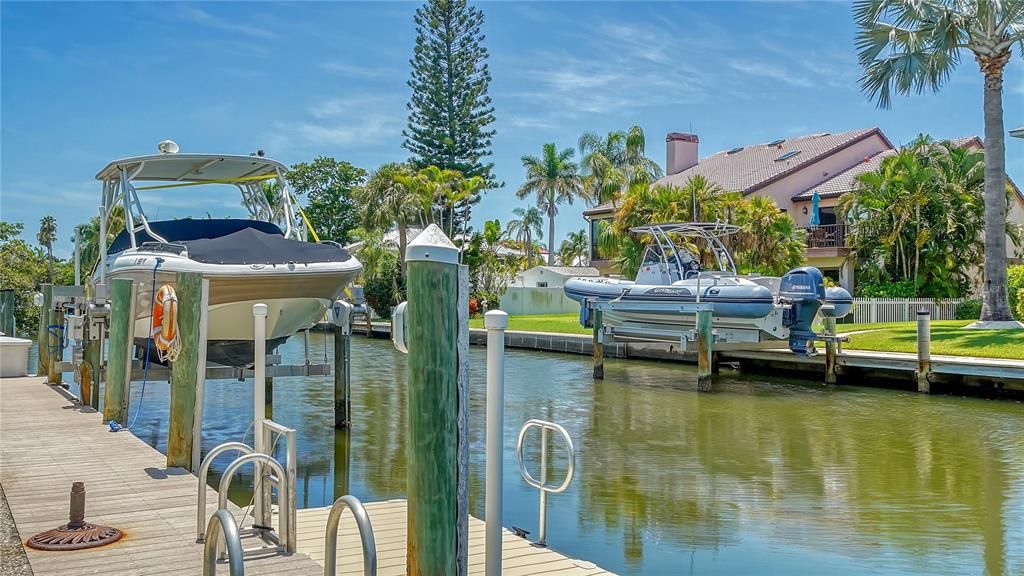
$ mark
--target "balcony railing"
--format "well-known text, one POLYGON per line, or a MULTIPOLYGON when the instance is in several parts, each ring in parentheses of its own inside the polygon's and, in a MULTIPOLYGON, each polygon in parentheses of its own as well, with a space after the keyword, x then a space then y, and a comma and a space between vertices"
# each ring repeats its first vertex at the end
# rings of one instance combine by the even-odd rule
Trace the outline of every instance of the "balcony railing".
POLYGON ((848 226, 845 224, 830 224, 828 225, 811 226, 803 228, 807 235, 807 244, 808 248, 840 248, 847 247, 847 230, 848 226))

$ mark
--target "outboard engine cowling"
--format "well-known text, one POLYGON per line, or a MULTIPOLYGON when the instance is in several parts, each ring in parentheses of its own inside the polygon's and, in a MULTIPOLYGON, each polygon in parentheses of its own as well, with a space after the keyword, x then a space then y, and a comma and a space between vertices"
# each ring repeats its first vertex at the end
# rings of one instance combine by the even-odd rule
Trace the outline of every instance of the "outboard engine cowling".
POLYGON ((783 323, 789 327, 789 347, 796 354, 805 357, 809 355, 808 342, 813 340, 816 336, 811 327, 814 319, 825 299, 825 291, 822 272, 814 267, 803 267, 792 270, 783 276, 780 283, 779 294, 779 301, 791 305, 784 316, 783 323))

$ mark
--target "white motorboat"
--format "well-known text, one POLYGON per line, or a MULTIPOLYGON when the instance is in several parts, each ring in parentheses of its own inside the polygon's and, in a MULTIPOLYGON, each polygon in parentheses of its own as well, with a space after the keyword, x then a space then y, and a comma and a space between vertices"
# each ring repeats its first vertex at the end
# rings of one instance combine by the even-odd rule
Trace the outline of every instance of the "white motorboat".
POLYGON ((134 336, 141 351, 151 333, 151 306, 153 291, 166 284, 174 287, 177 272, 199 272, 209 281, 208 361, 239 367, 253 362, 253 303, 266 303, 268 353, 293 334, 314 324, 360 272, 361 264, 341 246, 332 242, 306 242, 306 229, 298 223, 285 177, 287 166, 261 155, 177 154, 177 145, 167 140, 160 145, 161 154, 113 160, 96 175, 103 184, 101 239, 117 206, 124 208, 125 227, 99 260, 93 282, 106 285, 114 278, 132 278, 138 287, 134 336), (138 191, 173 193, 177 187, 208 184, 230 185, 238 190, 251 219, 190 219, 149 221, 143 211, 138 191), (269 200, 262 187, 267 182, 276 182, 275 199, 269 200), (149 181, 158 184, 136 187, 136 183, 149 181))
POLYGON ((616 329, 619 338, 677 340, 680 334, 695 325, 695 314, 680 304, 705 304, 712 307, 713 327, 723 340, 747 344, 787 340, 791 349, 798 354, 809 354, 809 341, 816 337, 810 327, 817 314, 839 318, 846 316, 852 307, 852 296, 844 289, 836 287, 824 288, 821 270, 811 267, 796 268, 780 278, 755 275, 738 276, 733 259, 721 239, 740 230, 737 226, 719 223, 670 223, 633 228, 631 232, 650 239, 635 281, 607 278, 571 278, 566 283, 563 290, 567 296, 581 303, 581 323, 585 326, 590 323, 588 301, 614 303, 604 310, 603 323, 616 329), (715 260, 718 270, 703 270, 699 260, 689 248, 677 244, 676 239, 703 249, 715 260))

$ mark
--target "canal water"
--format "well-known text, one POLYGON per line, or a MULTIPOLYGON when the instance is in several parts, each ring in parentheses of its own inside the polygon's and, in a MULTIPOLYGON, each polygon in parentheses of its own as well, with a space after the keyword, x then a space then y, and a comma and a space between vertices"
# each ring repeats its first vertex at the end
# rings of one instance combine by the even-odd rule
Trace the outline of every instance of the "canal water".
MULTIPOLYGON (((519 477, 513 447, 521 423, 537 417, 563 424, 577 445, 576 478, 566 492, 549 497, 549 545, 568 556, 589 560, 620 574, 884 574, 1024 575, 1024 404, 846 386, 833 388, 783 378, 746 377, 723 369, 714 393, 697 394, 695 372, 689 366, 639 361, 606 361, 606 380, 593 381, 589 357, 509 350, 506 365, 504 523, 537 533, 538 497, 519 477)), ((351 432, 336 432, 333 427, 331 378, 278 378, 273 399, 273 420, 298 430, 298 506, 323 507, 345 492, 369 502, 406 496, 406 358, 387 341, 356 337, 352 343, 353 426, 351 432)), ((252 418, 252 380, 207 382, 202 449, 245 438, 252 418)), ((470 407, 470 504, 473 515, 484 516, 485 357, 483 347, 473 347, 470 407)), ((165 449, 168 408, 168 383, 149 382, 140 406, 141 383, 132 385, 131 414, 140 411, 132 432, 161 451, 165 449)), ((311 334, 311 356, 321 360, 334 349, 328 334, 311 334)), ((281 348, 287 362, 302 361, 302 338, 294 338, 281 348)), ((566 466, 560 447, 555 443, 550 470, 556 481, 566 466)), ((248 478, 242 476, 234 501, 245 505, 248 478)), ((218 473, 229 463, 227 456, 213 467, 218 473)))

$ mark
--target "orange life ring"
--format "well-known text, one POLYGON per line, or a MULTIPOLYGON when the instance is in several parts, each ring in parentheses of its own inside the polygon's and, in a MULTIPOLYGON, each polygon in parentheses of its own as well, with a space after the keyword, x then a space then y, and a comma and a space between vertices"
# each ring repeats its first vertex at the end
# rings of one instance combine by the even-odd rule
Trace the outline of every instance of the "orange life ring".
POLYGON ((159 351, 165 353, 171 350, 178 343, 177 324, 177 297, 171 285, 163 285, 156 293, 152 320, 151 333, 154 343, 159 351))

